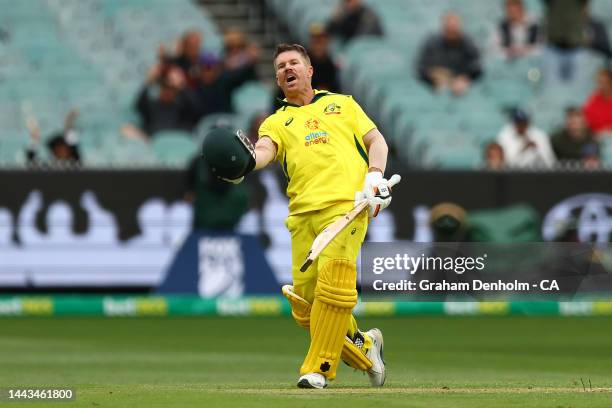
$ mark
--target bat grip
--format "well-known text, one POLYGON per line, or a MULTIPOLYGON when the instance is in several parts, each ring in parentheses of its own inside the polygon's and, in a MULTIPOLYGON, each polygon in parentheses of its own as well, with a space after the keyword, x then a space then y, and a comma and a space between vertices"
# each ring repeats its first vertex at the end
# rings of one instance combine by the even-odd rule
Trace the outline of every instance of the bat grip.
POLYGON ((401 177, 399 174, 395 174, 389 179, 388 184, 389 185, 387 186, 392 187, 397 184, 401 181, 401 177))

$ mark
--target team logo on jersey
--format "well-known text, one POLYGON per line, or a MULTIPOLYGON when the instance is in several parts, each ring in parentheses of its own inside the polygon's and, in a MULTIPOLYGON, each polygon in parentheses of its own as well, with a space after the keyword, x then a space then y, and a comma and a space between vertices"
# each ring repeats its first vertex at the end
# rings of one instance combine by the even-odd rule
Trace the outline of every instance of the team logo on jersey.
POLYGON ((327 115, 334 114, 340 114, 341 112, 341 106, 336 104, 337 103, 332 103, 328 105, 327 105, 324 110, 323 112, 327 115))
POLYGON ((307 119, 304 126, 310 130, 317 130, 319 126, 319 124, 318 120, 314 119, 307 119))
POLYGON ((285 123, 284 125, 287 126, 289 126, 292 122, 294 118, 292 117, 290 117, 285 123))

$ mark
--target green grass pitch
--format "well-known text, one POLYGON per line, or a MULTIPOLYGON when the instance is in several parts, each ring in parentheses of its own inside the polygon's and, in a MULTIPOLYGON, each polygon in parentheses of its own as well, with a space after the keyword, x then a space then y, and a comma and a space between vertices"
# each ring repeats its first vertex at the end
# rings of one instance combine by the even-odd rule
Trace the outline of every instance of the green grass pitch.
POLYGON ((371 389, 366 376, 347 367, 340 368, 337 379, 326 390, 302 390, 295 388, 299 367, 307 346, 307 335, 288 318, 101 318, 0 318, 0 388, 19 387, 73 387, 78 395, 73 402, 18 403, 0 402, 0 406, 65 407, 335 407, 549 407, 553 408, 612 407, 612 318, 508 317, 424 317, 361 319, 362 327, 377 325, 384 331, 389 381, 382 389, 371 389))

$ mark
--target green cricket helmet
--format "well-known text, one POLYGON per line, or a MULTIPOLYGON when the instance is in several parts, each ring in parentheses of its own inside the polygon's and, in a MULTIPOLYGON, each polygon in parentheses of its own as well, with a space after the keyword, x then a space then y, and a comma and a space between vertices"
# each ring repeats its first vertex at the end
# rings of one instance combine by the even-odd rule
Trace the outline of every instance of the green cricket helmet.
POLYGON ((209 131, 204 138, 202 146, 202 156, 205 162, 216 176, 220 178, 231 180, 237 179, 252 171, 255 166, 255 151, 253 145, 245 134, 240 130, 235 131, 225 127, 219 127, 209 131))

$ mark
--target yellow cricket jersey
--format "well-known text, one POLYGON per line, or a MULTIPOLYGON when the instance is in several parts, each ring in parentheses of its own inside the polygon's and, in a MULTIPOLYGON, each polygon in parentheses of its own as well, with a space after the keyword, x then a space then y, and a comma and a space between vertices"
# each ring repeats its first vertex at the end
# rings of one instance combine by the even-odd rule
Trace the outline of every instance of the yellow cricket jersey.
POLYGON ((279 161, 288 180, 287 194, 289 198, 289 210, 291 215, 322 209, 339 202, 354 200, 355 192, 361 190, 368 167, 368 158, 363 142, 363 136, 376 127, 351 96, 315 90, 315 95, 310 104, 302 106, 291 104, 285 101, 282 107, 264 121, 259 129, 259 137, 269 136, 277 145, 277 153, 276 160, 279 161))

